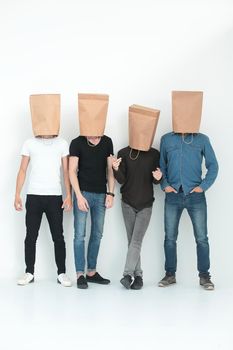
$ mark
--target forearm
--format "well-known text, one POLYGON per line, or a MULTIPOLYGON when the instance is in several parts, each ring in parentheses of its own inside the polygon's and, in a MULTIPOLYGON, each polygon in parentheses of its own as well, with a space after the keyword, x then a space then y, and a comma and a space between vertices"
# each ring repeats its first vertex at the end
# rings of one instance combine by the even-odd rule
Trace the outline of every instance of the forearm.
POLYGON ((210 143, 209 139, 207 139, 206 142, 204 149, 205 165, 207 169, 207 172, 205 177, 202 181, 200 185, 200 186, 205 192, 213 184, 218 174, 218 162, 215 155, 214 151, 210 143))
POLYGON ((16 183, 16 189, 15 196, 20 196, 21 192, 22 189, 25 181, 26 175, 27 174, 23 171, 21 169, 18 173, 16 183))
POLYGON ((69 179, 69 175, 68 171, 65 171, 63 175, 64 177, 64 184, 66 193, 66 197, 71 196, 71 184, 69 179))
POLYGON ((209 168, 205 177, 202 181, 200 185, 200 187, 204 190, 202 191, 207 191, 213 184, 216 179, 218 172, 218 165, 216 162, 215 164, 209 168))
POLYGON ((108 192, 114 193, 115 184, 115 180, 113 172, 113 170, 110 166, 108 169, 107 181, 108 185, 108 192))
POLYGON ((160 169, 163 175, 160 182, 161 189, 163 190, 170 185, 167 179, 167 155, 165 143, 164 138, 161 139, 160 152, 160 169))
POLYGON ((167 164, 164 158, 162 156, 160 159, 160 169, 162 173, 163 174, 161 179, 160 182, 161 189, 163 190, 167 187, 170 186, 170 185, 167 178, 167 164))
POLYGON ((165 175, 164 176, 164 172, 163 175, 160 181, 160 185, 162 190, 163 190, 167 187, 170 186, 170 185, 165 175))
POLYGON ((76 172, 72 171, 71 170, 69 174, 70 182, 74 191, 76 195, 76 197, 79 197, 81 195, 81 191, 80 188, 79 183, 76 172))
POLYGON ((114 176, 116 180, 117 180, 119 184, 123 184, 125 181, 125 176, 121 170, 120 167, 119 167, 117 171, 115 170, 113 170, 114 176))

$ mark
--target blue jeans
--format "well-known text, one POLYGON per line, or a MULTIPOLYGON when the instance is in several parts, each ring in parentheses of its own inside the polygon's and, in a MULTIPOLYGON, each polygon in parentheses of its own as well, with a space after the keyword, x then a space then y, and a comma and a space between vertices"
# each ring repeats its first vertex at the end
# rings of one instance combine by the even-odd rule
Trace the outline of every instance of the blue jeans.
MULTIPOLYGON (((88 271, 95 271, 96 269, 97 260, 100 244, 101 239, 103 234, 104 221, 105 215, 105 201, 106 193, 94 193, 83 191, 82 190, 82 194, 86 199, 88 203, 91 217, 91 229, 88 247, 87 256, 87 263, 88 271)), ((85 269, 85 246, 86 224, 88 212, 81 211, 78 207, 77 202, 76 196, 74 194, 74 201, 73 205, 74 215, 74 250, 76 273, 84 273, 85 269)))
POLYGON ((175 193, 166 193, 165 204, 165 239, 164 243, 165 255, 165 269, 167 274, 175 275, 177 264, 177 257, 176 244, 178 233, 179 220, 184 209, 186 208, 191 219, 197 248, 197 266, 200 276, 208 275, 210 266, 209 255, 209 248, 207 226, 207 206, 204 192, 200 193, 191 193, 186 196, 183 192, 175 193))

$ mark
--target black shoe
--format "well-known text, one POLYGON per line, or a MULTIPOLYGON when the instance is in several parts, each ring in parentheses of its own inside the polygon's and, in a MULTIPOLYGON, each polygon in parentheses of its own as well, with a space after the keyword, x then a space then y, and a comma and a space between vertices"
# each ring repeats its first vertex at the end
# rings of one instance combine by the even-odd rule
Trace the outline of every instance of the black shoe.
POLYGON ((87 281, 84 275, 81 275, 77 280, 77 288, 82 289, 87 289, 88 287, 87 281))
POLYGON ((214 290, 215 287, 213 283, 210 278, 211 278, 210 275, 205 275, 207 276, 203 275, 205 276, 200 276, 200 285, 206 290, 214 290))
POLYGON ((130 289, 130 287, 133 281, 132 277, 129 275, 127 275, 123 277, 120 281, 120 282, 126 289, 130 289))
POLYGON ((86 275, 86 278, 87 282, 95 283, 99 284, 106 285, 110 283, 110 280, 108 279, 103 278, 97 271, 93 276, 86 275))
POLYGON ((136 290, 138 290, 142 288, 143 286, 143 280, 141 276, 136 276, 133 283, 130 288, 136 290))

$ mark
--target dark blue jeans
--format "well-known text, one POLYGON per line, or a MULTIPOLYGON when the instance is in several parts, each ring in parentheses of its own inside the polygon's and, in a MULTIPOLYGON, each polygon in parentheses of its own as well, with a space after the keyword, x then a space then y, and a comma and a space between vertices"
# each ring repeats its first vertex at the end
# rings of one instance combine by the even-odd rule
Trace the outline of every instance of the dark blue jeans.
MULTIPOLYGON (((87 265, 88 271, 95 271, 96 267, 98 254, 101 240, 103 233, 104 222, 105 214, 105 202, 106 194, 102 193, 94 193, 83 191, 82 190, 82 194, 86 199, 88 203, 91 217, 91 230, 87 254, 87 265)), ((74 215, 74 229, 75 233, 74 238, 74 251, 76 272, 84 273, 85 269, 85 246, 86 224, 88 212, 80 211, 77 205, 77 200, 74 194, 74 201, 73 205, 74 215)))
POLYGON ((165 204, 165 239, 164 243, 165 255, 165 269, 167 274, 175 275, 177 264, 177 249, 176 245, 178 233, 178 228, 181 215, 184 209, 186 208, 191 219, 197 248, 197 266, 200 276, 208 275, 210 266, 209 255, 209 248, 207 226, 207 208, 205 194, 204 192, 200 193, 191 193, 186 196, 183 192, 175 193, 166 193, 165 204))

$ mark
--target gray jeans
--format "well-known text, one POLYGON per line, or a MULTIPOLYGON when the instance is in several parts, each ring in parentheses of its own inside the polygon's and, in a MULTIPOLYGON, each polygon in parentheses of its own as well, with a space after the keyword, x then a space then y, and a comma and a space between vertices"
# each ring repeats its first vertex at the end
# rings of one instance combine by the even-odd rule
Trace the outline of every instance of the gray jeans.
POLYGON ((152 207, 142 209, 142 210, 138 211, 122 201, 122 211, 126 228, 128 241, 128 249, 124 271, 123 275, 142 276, 141 262, 140 255, 141 250, 142 242, 150 221, 152 211, 152 207))

